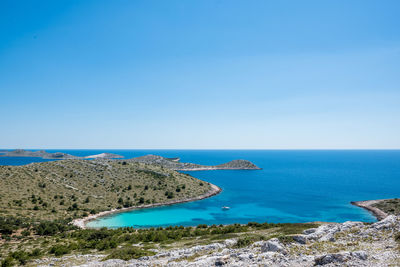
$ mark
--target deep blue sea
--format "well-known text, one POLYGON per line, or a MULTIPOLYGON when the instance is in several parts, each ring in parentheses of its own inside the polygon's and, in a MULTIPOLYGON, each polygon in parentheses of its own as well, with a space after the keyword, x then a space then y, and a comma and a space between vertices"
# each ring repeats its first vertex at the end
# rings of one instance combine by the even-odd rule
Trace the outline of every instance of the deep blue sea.
MULTIPOLYGON (((263 169, 261 170, 227 170, 186 172, 196 177, 217 185, 224 190, 221 194, 205 200, 151 209, 139 210, 116 214, 88 223, 93 227, 105 226, 110 227, 132 226, 139 227, 178 225, 217 224, 246 223, 250 221, 265 222, 303 222, 318 221, 341 222, 349 220, 372 222, 376 219, 363 209, 351 205, 349 201, 400 197, 400 150, 208 150, 46 150, 50 152, 58 151, 80 156, 84 156, 106 152, 119 154, 128 158, 151 154, 155 154, 167 157, 180 157, 182 162, 190 162, 211 165, 219 164, 235 159, 248 159, 263 169), (229 206, 231 210, 223 211, 221 206, 229 206)), ((21 165, 44 160, 37 158, 0 158, 0 165, 21 165)))

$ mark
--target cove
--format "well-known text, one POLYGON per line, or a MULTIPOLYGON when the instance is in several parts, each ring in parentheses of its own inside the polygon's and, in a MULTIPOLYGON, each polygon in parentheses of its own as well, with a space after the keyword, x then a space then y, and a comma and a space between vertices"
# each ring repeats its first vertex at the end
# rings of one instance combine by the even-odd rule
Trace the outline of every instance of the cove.
POLYGON ((194 150, 124 151, 110 150, 109 153, 124 154, 126 158, 151 153, 167 157, 180 157, 183 161, 204 164, 217 164, 235 159, 248 159, 263 169, 250 171, 240 170, 201 171, 186 173, 221 187, 223 191, 219 195, 203 200, 169 206, 122 212, 88 222, 87 227, 108 227, 113 228, 130 226, 140 228, 175 225, 192 226, 200 224, 223 224, 255 222, 306 222, 317 221, 342 222, 350 220, 372 222, 377 220, 365 210, 351 205, 350 201, 400 197, 400 150, 231 150, 194 150), (231 210, 222 210, 221 206, 229 206, 231 210))

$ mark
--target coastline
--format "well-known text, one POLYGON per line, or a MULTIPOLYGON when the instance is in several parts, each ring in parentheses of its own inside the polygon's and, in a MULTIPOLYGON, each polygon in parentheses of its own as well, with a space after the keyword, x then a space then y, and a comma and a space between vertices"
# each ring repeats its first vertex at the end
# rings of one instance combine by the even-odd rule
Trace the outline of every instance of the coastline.
POLYGON ((171 201, 163 203, 150 204, 118 209, 114 209, 107 211, 105 211, 82 218, 76 219, 71 222, 74 225, 82 229, 87 229, 86 224, 89 222, 97 219, 103 217, 118 213, 134 210, 150 208, 157 207, 166 206, 183 203, 195 201, 205 199, 216 195, 223 191, 221 188, 215 185, 210 183, 211 189, 210 191, 202 195, 196 197, 190 198, 171 201))
POLYGON ((364 209, 368 211, 374 216, 376 217, 378 221, 382 220, 388 216, 389 214, 386 213, 377 207, 371 206, 385 200, 390 200, 388 199, 379 199, 377 200, 372 200, 360 201, 356 201, 350 202, 351 204, 359 207, 364 209))
POLYGON ((261 168, 227 168, 209 167, 200 167, 198 168, 190 168, 174 169, 172 170, 179 171, 203 171, 220 170, 261 170, 261 168))
MULTIPOLYGON (((74 225, 82 229, 87 229, 86 224, 91 221, 95 220, 102 217, 108 216, 113 214, 135 210, 150 208, 165 206, 195 201, 205 199, 216 195, 223 191, 221 188, 215 185, 210 183, 211 189, 208 193, 192 198, 177 200, 172 201, 163 203, 150 204, 118 209, 114 209, 87 216, 87 217, 76 219, 71 222, 74 225)), ((378 208, 371 206, 379 202, 390 199, 379 199, 377 200, 355 201, 349 202, 353 205, 364 209, 368 211, 375 217, 380 221, 390 215, 386 213, 378 208)))

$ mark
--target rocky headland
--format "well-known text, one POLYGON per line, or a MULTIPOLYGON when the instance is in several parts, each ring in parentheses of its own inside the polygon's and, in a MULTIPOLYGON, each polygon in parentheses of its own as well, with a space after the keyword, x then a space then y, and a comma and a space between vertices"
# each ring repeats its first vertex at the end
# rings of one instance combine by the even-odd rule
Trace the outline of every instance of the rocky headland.
POLYGON ((351 204, 359 207, 363 208, 368 211, 373 215, 379 220, 381 220, 387 217, 388 215, 387 213, 375 206, 377 204, 383 201, 386 201, 386 199, 383 199, 379 200, 373 200, 361 201, 357 201, 351 202, 351 204))

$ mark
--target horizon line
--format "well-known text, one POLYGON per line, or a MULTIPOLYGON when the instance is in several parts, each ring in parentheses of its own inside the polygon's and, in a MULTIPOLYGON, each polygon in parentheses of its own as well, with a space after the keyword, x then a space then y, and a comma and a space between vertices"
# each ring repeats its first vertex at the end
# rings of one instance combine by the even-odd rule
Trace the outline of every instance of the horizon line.
POLYGON ((14 150, 18 149, 29 150, 264 150, 277 151, 282 150, 280 151, 291 150, 317 150, 315 151, 322 150, 378 150, 400 150, 400 148, 0 148, 0 150, 14 150))

